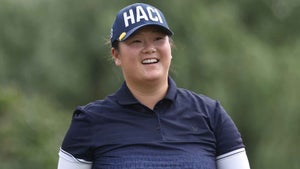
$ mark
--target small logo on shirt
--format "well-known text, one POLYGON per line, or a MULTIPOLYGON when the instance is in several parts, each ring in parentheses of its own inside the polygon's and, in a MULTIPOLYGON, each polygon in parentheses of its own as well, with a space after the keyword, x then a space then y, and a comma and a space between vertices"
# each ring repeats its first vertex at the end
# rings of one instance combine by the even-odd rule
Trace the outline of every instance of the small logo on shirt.
POLYGON ((194 132, 198 132, 199 131, 199 127, 195 126, 192 126, 192 131, 194 132))

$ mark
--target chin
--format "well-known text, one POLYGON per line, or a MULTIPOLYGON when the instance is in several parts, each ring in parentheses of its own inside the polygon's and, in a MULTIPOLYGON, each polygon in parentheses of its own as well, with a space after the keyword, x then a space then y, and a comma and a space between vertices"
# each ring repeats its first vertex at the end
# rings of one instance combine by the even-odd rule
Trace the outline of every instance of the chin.
POLYGON ((150 76, 148 75, 144 77, 145 80, 150 81, 164 80, 167 79, 165 75, 160 74, 158 75, 152 75, 150 76))

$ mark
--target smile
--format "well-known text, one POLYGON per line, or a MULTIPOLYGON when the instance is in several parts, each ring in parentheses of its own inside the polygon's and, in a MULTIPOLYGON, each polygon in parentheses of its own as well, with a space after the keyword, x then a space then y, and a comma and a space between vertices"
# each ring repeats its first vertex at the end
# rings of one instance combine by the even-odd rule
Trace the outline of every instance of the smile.
POLYGON ((152 58, 150 59, 146 59, 142 61, 142 64, 150 64, 157 63, 160 61, 158 59, 152 58))

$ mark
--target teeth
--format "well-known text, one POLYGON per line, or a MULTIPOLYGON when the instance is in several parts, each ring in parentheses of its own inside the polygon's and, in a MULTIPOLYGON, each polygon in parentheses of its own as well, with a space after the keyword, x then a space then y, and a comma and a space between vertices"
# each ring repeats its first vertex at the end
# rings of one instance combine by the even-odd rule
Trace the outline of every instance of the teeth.
POLYGON ((143 64, 147 64, 156 63, 158 62, 158 59, 146 59, 142 61, 143 64))

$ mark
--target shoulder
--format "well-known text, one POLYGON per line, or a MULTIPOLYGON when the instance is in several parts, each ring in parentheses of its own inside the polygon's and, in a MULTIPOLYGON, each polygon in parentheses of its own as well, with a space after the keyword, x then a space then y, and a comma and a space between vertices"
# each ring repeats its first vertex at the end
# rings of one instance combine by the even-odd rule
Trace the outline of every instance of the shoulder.
POLYGON ((102 122, 105 120, 105 113, 109 112, 106 107, 112 107, 112 102, 107 99, 103 99, 105 100, 100 100, 94 101, 82 106, 78 106, 74 111, 71 123, 69 128, 66 134, 62 145, 62 149, 71 154, 75 157, 81 159, 88 160, 86 161, 91 161, 92 157, 91 153, 90 148, 94 146, 97 141, 94 137, 95 137, 96 132, 104 126, 102 122))
POLYGON ((178 88, 177 91, 177 95, 176 100, 179 102, 187 104, 185 105, 194 106, 192 107, 203 109, 210 112, 214 111, 217 105, 218 106, 220 104, 219 101, 216 100, 203 94, 197 93, 193 91, 186 89, 182 88, 178 88))
POLYGON ((98 116, 106 112, 108 112, 112 110, 112 109, 116 109, 118 107, 116 102, 112 99, 110 97, 106 97, 106 98, 102 100, 98 100, 88 103, 88 104, 76 107, 75 111, 74 112, 74 117, 77 116, 85 116, 88 118, 93 118, 96 116, 98 116))
POLYGON ((219 155, 244 147, 244 145, 240 134, 235 124, 229 115, 223 107, 220 102, 205 95, 196 93, 186 89, 182 89, 178 88, 178 98, 184 105, 188 106, 188 110, 193 109, 205 116, 207 120, 208 124, 214 133, 217 141, 217 155, 219 155))
POLYGON ((177 88, 177 91, 180 96, 181 97, 185 97, 186 100, 188 98, 193 99, 197 99, 199 101, 207 103, 207 104, 211 104, 216 102, 216 100, 211 98, 211 97, 205 95, 200 93, 197 93, 193 91, 183 88, 177 88))
POLYGON ((104 108, 105 104, 106 101, 104 100, 98 100, 91 102, 85 105, 79 106, 75 109, 75 113, 77 111, 81 112, 85 112, 89 113, 87 112, 93 113, 91 112, 96 112, 104 108))

